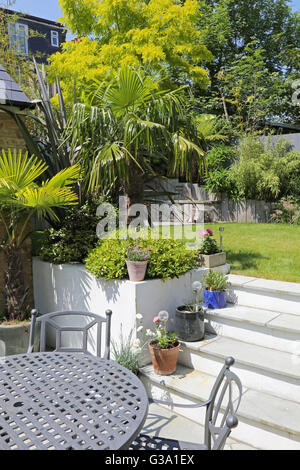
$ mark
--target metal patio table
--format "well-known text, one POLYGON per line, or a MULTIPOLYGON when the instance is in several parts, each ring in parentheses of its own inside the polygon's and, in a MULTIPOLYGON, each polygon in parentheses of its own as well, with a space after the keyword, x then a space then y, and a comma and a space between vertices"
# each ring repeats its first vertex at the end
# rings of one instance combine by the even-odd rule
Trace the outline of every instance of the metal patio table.
POLYGON ((140 432, 144 424, 148 410, 148 398, 142 382, 131 372, 113 361, 80 353, 43 352, 30 354, 10 356, 0 358, 0 449, 15 450, 62 450, 75 449, 108 450, 127 449, 140 432))

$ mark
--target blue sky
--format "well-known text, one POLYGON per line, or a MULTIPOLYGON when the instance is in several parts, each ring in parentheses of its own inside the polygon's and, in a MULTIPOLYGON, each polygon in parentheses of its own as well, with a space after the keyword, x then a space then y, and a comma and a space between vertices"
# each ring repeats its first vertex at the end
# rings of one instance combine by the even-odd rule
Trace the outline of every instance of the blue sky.
MULTIPOLYGON (((61 10, 59 6, 57 0, 16 0, 13 5, 13 9, 36 16, 56 21, 61 15, 61 10)), ((292 3, 294 10, 300 10, 300 0, 293 0, 292 3)), ((5 3, 9 0, 4 1, 0 2, 1 3, 5 3)))

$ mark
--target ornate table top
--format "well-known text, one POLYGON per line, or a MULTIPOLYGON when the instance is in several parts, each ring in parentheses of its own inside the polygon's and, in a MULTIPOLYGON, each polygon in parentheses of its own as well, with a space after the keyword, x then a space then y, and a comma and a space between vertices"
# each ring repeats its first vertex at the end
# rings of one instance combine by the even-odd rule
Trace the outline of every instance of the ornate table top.
POLYGON ((112 361, 104 360, 100 358, 79 353, 64 353, 52 352, 0 357, 0 449, 15 450, 13 449, 39 450, 88 449, 107 450, 126 449, 139 433, 147 416, 148 406, 147 394, 141 381, 128 370, 112 361))

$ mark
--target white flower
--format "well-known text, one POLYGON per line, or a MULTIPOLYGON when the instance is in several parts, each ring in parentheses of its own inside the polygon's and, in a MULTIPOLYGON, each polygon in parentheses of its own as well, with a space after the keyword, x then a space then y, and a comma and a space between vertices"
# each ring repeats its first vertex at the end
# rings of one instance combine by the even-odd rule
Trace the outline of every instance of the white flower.
POLYGON ((137 329, 137 333, 141 332, 143 330, 143 326, 139 326, 137 329))
POLYGON ((142 349, 140 348, 132 348, 132 352, 136 354, 140 354, 142 351, 142 349))
POLYGON ((155 335, 155 334, 151 329, 147 329, 146 332, 146 336, 150 337, 154 337, 155 335))
POLYGON ((134 348, 139 348, 140 344, 140 340, 138 339, 137 339, 131 343, 131 347, 134 348))
POLYGON ((142 315, 138 313, 136 316, 136 317, 138 320, 142 320, 143 319, 143 315, 142 315))

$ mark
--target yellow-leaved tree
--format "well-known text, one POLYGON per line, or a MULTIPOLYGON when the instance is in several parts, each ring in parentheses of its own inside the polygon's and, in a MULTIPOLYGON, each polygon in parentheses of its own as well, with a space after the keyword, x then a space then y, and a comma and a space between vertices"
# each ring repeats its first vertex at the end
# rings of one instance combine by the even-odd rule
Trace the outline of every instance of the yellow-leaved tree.
POLYGON ((54 80, 57 75, 60 79, 64 90, 69 98, 73 97, 75 81, 77 90, 86 90, 87 84, 95 79, 102 82, 110 72, 114 72, 124 65, 136 67, 149 64, 153 69, 159 70, 163 67, 170 66, 186 73, 189 78, 204 86, 208 83, 207 72, 201 65, 212 58, 211 54, 203 44, 201 31, 196 26, 201 10, 199 0, 188 0, 184 1, 172 0, 59 0, 64 16, 61 20, 72 33, 77 35, 77 39, 64 44, 63 51, 52 56, 49 72, 49 77, 54 80))

